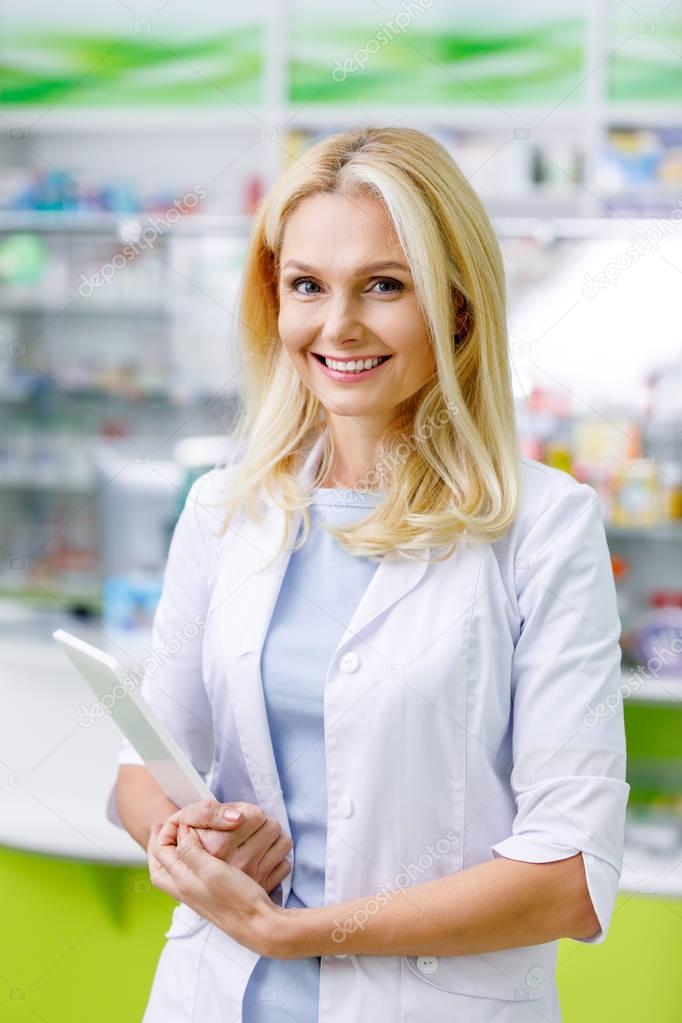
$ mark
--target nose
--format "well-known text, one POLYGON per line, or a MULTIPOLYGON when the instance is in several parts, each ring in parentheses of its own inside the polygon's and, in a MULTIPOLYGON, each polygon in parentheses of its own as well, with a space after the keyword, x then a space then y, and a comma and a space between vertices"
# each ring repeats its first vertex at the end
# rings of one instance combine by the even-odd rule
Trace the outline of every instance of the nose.
POLYGON ((344 342, 362 339, 361 325, 357 316, 357 307, 352 297, 339 291, 331 297, 324 305, 322 316, 323 320, 320 332, 320 338, 323 345, 334 346, 342 346, 344 342))

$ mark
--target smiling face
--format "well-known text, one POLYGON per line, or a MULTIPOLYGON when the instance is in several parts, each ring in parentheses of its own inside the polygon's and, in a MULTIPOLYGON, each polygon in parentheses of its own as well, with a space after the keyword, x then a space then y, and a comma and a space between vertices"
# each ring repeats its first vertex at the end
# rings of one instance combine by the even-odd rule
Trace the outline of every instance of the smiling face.
POLYGON ((378 436, 395 417, 397 407, 417 392, 433 376, 436 366, 423 316, 406 259, 385 207, 378 199, 364 195, 350 198, 332 192, 309 197, 287 218, 280 257, 278 329, 284 348, 306 387, 317 397, 331 417, 357 417, 378 436))

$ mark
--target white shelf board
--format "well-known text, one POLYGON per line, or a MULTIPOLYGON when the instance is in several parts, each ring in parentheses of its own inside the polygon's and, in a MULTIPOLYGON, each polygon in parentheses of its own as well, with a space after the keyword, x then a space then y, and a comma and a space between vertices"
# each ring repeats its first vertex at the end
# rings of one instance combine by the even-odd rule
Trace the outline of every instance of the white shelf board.
POLYGON ((393 124, 489 131, 511 130, 520 125, 538 136, 549 136, 566 127, 583 128, 589 124, 605 130, 613 126, 634 127, 673 127, 682 125, 682 109, 674 104, 618 103, 601 100, 594 102, 569 102, 553 109, 551 104, 523 104, 486 102, 401 105, 389 104, 329 104, 291 101, 256 104, 250 107, 230 105, 203 108, 191 105, 168 107, 86 107, 3 105, 2 112, 7 124, 31 133, 110 132, 130 133, 156 131, 170 134, 189 133, 196 134, 208 131, 241 131, 268 140, 268 127, 284 131, 289 128, 324 129, 345 125, 393 124))
POLYGON ((634 526, 621 526, 608 523, 605 524, 606 534, 615 538, 649 540, 677 541, 682 540, 682 522, 663 522, 650 525, 634 526))
MULTIPOLYGON (((0 210, 0 232, 12 232, 25 230, 45 232, 69 232, 115 233, 123 239, 134 239, 146 226, 163 217, 163 213, 158 211, 120 212, 87 210, 83 211, 5 210, 0 210)), ((165 241, 178 233, 184 235, 219 233, 227 233, 242 236, 247 236, 253 219, 247 214, 203 214, 188 214, 158 234, 158 240, 165 241)))
POLYGON ((652 703, 662 703, 682 706, 682 676, 670 675, 666 676, 661 674, 656 678, 648 680, 639 678, 634 672, 623 671, 621 677, 623 685, 627 685, 631 688, 631 692, 623 697, 629 702, 652 703))
POLYGON ((626 839, 622 871, 619 884, 619 891, 657 897, 671 897, 682 898, 682 846, 674 852, 648 850, 639 846, 629 845, 626 839))

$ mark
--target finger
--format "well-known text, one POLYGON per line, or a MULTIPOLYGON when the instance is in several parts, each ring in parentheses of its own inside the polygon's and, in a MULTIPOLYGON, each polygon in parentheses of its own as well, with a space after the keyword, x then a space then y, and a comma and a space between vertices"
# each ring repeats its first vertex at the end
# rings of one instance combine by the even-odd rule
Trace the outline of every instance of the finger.
POLYGON ((178 848, 174 845, 163 845, 157 844, 155 851, 156 857, 160 865, 176 883, 187 875, 187 865, 180 859, 178 848))
POLYGON ((234 856, 231 858, 231 862, 240 869, 245 869, 251 866, 255 868, 262 857, 281 835, 281 827, 278 821, 271 817, 267 817, 264 823, 252 834, 245 840, 241 842, 237 841, 237 845, 234 856))
POLYGON ((256 868, 257 874, 256 879, 262 882, 270 873, 274 868, 278 866, 292 848, 292 842, 288 835, 283 835, 267 850, 258 863, 256 868))
POLYGON ((180 895, 175 884, 167 871, 153 852, 150 843, 149 852, 149 876, 151 884, 156 888, 167 893, 173 898, 180 901, 180 895))
POLYGON ((274 889, 278 886, 289 873, 291 869, 290 861, 284 860, 273 869, 266 879, 262 882, 262 886, 267 893, 271 894, 274 889))
POLYGON ((177 851, 178 860, 196 875, 201 875, 217 861, 211 854, 207 853, 194 829, 181 824, 179 827, 177 851))
POLYGON ((156 839, 156 845, 157 849, 161 846, 175 846, 177 843, 178 830, 179 826, 178 811, 167 818, 166 821, 161 823, 156 839))
POLYGON ((154 821, 151 826, 149 837, 147 844, 147 854, 149 858, 155 856, 158 843, 159 835, 163 826, 163 822, 159 821, 154 821))
POLYGON ((189 826, 229 831, 233 830, 243 824, 245 819, 243 810, 239 805, 232 803, 225 804, 214 800, 206 799, 189 805, 178 811, 176 815, 179 821, 189 826))

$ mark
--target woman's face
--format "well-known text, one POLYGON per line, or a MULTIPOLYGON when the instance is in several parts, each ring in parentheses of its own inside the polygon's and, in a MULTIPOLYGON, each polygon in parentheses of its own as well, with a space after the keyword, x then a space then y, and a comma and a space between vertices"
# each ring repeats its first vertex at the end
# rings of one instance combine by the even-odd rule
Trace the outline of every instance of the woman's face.
POLYGON ((383 204, 373 197, 346 198, 338 194, 317 194, 303 201, 286 221, 280 259, 278 328, 282 343, 301 379, 331 415, 359 417, 373 424, 379 432, 393 420, 397 407, 420 389, 435 372, 435 361, 407 262, 383 204))

